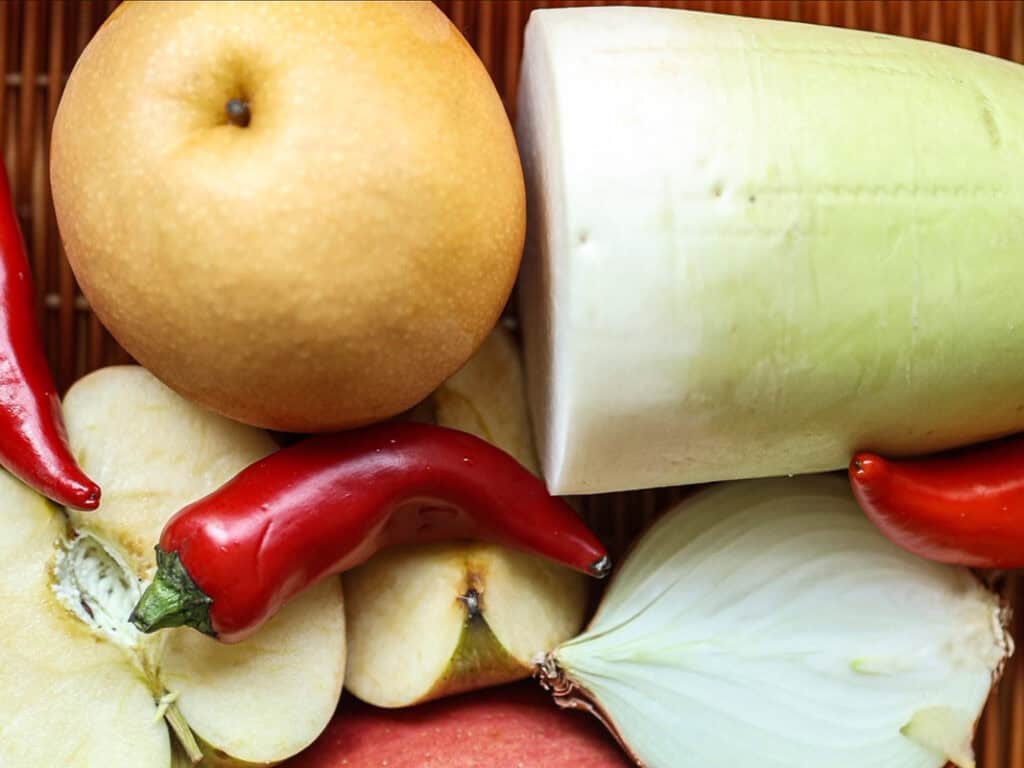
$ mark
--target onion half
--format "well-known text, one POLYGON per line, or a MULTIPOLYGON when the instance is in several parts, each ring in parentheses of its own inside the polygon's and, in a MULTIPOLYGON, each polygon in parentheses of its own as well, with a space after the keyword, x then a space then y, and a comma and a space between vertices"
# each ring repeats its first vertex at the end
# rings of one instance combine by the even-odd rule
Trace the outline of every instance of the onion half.
POLYGON ((601 718, 640 766, 665 768, 940 768, 948 761, 961 768, 974 766, 971 743, 977 719, 1012 647, 1005 609, 969 570, 920 560, 889 543, 860 512, 844 479, 833 475, 725 483, 702 491, 669 511, 642 537, 622 565, 587 632, 538 659, 536 674, 562 706, 588 709, 601 718))

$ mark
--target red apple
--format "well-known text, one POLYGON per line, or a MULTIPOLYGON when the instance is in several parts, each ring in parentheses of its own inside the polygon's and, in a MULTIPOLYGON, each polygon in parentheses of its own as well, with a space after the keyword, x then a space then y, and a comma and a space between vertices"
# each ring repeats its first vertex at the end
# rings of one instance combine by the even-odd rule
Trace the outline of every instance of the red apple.
POLYGON ((596 720, 582 713, 557 709, 550 696, 530 682, 486 690, 406 709, 377 709, 346 695, 333 722, 311 747, 285 764, 290 768, 488 768, 625 768, 632 765, 596 720))

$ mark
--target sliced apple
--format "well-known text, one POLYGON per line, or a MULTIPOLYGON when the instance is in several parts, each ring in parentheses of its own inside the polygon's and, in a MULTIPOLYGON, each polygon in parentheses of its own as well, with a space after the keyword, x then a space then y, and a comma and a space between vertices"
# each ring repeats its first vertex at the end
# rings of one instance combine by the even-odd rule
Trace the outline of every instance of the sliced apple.
POLYGON ((274 451, 278 447, 267 432, 217 417, 176 395, 141 366, 111 366, 86 376, 75 383, 64 398, 64 414, 71 448, 80 465, 95 473, 102 490, 102 510, 90 513, 68 511, 76 528, 88 530, 116 548, 135 572, 149 578, 155 568, 154 548, 165 522, 184 505, 211 492, 243 468, 274 451))
POLYGON ((4 626, 0 639, 0 765, 18 768, 61 766, 103 766, 107 768, 168 766, 171 754, 167 728, 159 721, 153 689, 130 652, 112 642, 97 642, 97 636, 59 603, 52 589, 54 560, 66 535, 66 520, 59 510, 6 473, 0 472, 0 602, 4 626))
POLYGON ((431 400, 434 422, 473 434, 501 448, 534 474, 540 476, 539 463, 534 445, 527 406, 524 373, 517 344, 509 330, 500 326, 490 334, 476 354, 457 372, 432 394, 431 400))
POLYGON ((346 688, 363 701, 382 707, 399 707, 529 676, 533 657, 576 634, 583 623, 587 584, 572 571, 525 554, 495 546, 456 543, 415 546, 386 551, 344 576, 349 625, 346 688))
POLYGON ((187 628, 171 631, 160 670, 164 687, 179 694, 178 705, 183 716, 200 741, 221 756, 252 763, 278 762, 302 750, 322 731, 338 704, 345 668, 345 632, 339 579, 332 579, 315 586, 288 605, 247 642, 229 646, 187 628))
MULTIPOLYGON (((586 577, 544 560, 499 546, 470 543, 450 543, 406 547, 381 553, 343 577, 348 615, 348 663, 345 686, 357 697, 380 707, 397 707, 526 677, 531 673, 533 656, 578 633, 584 619, 588 587, 586 577)), ((470 432, 504 449, 533 471, 537 471, 518 350, 508 330, 496 329, 473 359, 438 390, 414 417, 470 432)))
POLYGON ((200 746, 210 757, 204 764, 271 763, 287 758, 312 742, 332 717, 340 692, 345 666, 344 611, 339 580, 329 580, 304 593, 247 642, 226 647, 185 628, 141 636, 126 620, 152 565, 152 550, 165 519, 179 508, 213 490, 246 465, 275 449, 267 434, 228 421, 187 403, 138 367, 117 367, 101 370, 76 383, 64 401, 69 440, 75 455, 103 487, 103 501, 98 512, 62 514, 5 475, 0 473, 0 600, 7 626, 0 648, 0 765, 165 768, 182 763, 182 745, 197 759, 200 746))

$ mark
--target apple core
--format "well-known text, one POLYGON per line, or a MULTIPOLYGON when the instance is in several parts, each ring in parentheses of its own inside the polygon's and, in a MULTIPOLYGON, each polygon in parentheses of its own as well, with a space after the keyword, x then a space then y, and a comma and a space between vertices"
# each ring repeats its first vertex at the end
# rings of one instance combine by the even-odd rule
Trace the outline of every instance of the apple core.
POLYGON ((142 636, 126 619, 141 593, 139 581, 107 546, 90 534, 76 533, 74 537, 61 543, 53 567, 53 590, 60 601, 74 615, 102 637, 126 648, 135 649, 142 636))
POLYGON ((193 763, 204 756, 192 731, 176 705, 177 694, 166 690, 159 677, 155 662, 160 652, 160 645, 145 639, 126 618, 133 602, 141 592, 141 582, 110 547, 90 533, 77 532, 69 539, 61 542, 53 566, 53 591, 60 602, 74 615, 102 639, 127 649, 139 671, 155 694, 160 694, 158 712, 175 734, 181 747, 193 763))

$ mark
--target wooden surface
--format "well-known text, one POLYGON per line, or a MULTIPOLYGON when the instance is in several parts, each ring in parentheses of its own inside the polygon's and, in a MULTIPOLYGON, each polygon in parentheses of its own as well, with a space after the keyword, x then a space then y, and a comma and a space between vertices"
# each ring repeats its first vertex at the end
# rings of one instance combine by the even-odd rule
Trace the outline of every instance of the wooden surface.
MULTIPOLYGON (((39 310, 49 355, 59 385, 63 389, 88 370, 129 359, 92 316, 75 283, 60 246, 48 185, 48 153, 49 133, 63 84, 73 63, 103 19, 117 4, 116 0, 52 0, 48 2, 0 2, 0 59, 4 64, 4 87, 0 94, 0 128, 3 132, 4 160, 9 171, 20 218, 29 246, 39 295, 39 310)), ((1000 0, 706 0, 702 2, 618 2, 614 4, 659 5, 869 29, 949 43, 1024 62, 1024 0, 1000 0)), ((452 0, 438 3, 477 50, 491 74, 510 112, 514 109, 523 27, 532 8, 547 6, 613 4, 589 2, 536 2, 452 0)), ((1012 662, 984 716, 978 736, 979 768, 1024 768, 1024 665, 1012 662)), ((592 525, 614 550, 621 550, 639 527, 678 495, 673 490, 591 497, 586 504, 592 525)), ((1006 580, 1007 599, 1016 604, 1021 588, 1019 577, 1006 580)), ((1017 619, 1015 636, 1024 637, 1022 622, 1017 619)))

